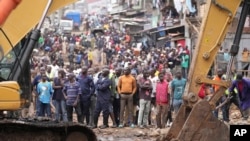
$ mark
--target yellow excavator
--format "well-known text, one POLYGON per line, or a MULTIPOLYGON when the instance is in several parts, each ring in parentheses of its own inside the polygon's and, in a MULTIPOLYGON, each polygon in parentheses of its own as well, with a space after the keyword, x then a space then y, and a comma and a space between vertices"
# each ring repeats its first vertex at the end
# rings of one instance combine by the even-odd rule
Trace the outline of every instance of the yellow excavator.
MULTIPOLYGON (((31 100, 31 85, 29 61, 34 48, 40 36, 40 30, 43 24, 44 18, 56 10, 77 1, 78 0, 0 0, 0 74, 0 113, 5 113, 2 111, 17 111, 29 107, 31 100)), ((7 141, 61 141, 97 141, 97 138, 94 132, 90 129, 81 124, 75 123, 56 123, 51 121, 45 120, 24 119, 16 118, 16 120, 13 115, 11 116, 5 116, 5 118, 0 120, 0 140, 7 141)))
POLYGON ((207 9, 203 18, 198 40, 191 63, 190 69, 187 82, 183 96, 183 103, 179 110, 173 123, 168 133, 162 140, 167 141, 229 141, 229 127, 221 121, 213 116, 212 112, 216 107, 216 103, 224 93, 227 88, 231 85, 229 80, 221 82, 215 81, 208 78, 207 75, 221 46, 230 25, 240 7, 242 8, 241 11, 234 40, 230 50, 231 57, 227 70, 226 76, 230 79, 232 63, 239 50, 239 45, 246 17, 250 12, 250 0, 207 0, 207 9), (203 83, 208 84, 213 84, 221 86, 219 91, 214 94, 209 100, 203 100, 198 97, 198 93, 203 83))

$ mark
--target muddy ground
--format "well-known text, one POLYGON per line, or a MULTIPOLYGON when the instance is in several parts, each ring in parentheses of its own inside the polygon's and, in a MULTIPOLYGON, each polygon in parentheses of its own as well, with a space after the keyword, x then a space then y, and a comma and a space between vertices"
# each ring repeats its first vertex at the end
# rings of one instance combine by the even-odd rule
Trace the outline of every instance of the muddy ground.
MULTIPOLYGON (((134 128, 126 127, 124 128, 114 128, 98 129, 100 128, 94 129, 94 130, 99 140, 100 141, 155 141, 168 133, 170 127, 169 127, 162 129, 157 129, 154 127, 141 129, 141 128, 136 127, 134 128)), ((230 123, 224 123, 228 125, 250 124, 250 119, 246 121, 243 121, 241 117, 240 111, 234 106, 232 106, 230 113, 230 123)), ((219 118, 221 121, 222 119, 222 114, 220 111, 219 118)), ((102 120, 100 116, 99 123, 102 123, 102 120)), ((112 123, 110 120, 110 125, 112 125, 112 123)))
POLYGON ((96 134, 99 140, 100 141, 119 141, 117 140, 124 141, 153 141, 157 139, 161 134, 166 133, 168 132, 169 128, 163 129, 152 129, 154 128, 149 129, 145 129, 135 128, 126 127, 124 128, 116 128, 98 129, 94 129, 94 131, 96 134))

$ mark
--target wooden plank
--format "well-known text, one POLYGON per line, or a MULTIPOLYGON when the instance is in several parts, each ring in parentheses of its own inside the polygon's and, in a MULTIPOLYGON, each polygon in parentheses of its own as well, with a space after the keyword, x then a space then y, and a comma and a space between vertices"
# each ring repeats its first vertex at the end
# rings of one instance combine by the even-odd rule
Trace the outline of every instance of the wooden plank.
POLYGON ((151 34, 156 33, 163 31, 164 31, 176 28, 183 27, 185 25, 177 25, 179 26, 175 26, 169 27, 159 30, 152 32, 150 32, 151 34))
POLYGON ((189 21, 191 20, 186 19, 186 21, 190 27, 191 26, 198 34, 199 32, 199 31, 197 27, 193 24, 189 21))
POLYGON ((174 37, 164 36, 166 37, 161 37, 156 40, 160 41, 168 38, 170 38, 171 41, 175 41, 183 39, 185 39, 185 37, 174 37))
POLYGON ((109 14, 111 15, 122 14, 126 12, 128 10, 120 10, 122 11, 116 11, 109 14))

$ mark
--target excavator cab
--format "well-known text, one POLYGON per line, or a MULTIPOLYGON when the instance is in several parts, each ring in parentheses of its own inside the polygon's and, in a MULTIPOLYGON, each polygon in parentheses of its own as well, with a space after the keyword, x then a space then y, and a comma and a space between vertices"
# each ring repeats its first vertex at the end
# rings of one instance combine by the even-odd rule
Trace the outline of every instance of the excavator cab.
MULTIPOLYGON (((32 85, 30 79, 31 74, 30 73, 30 65, 22 66, 20 63, 23 54, 21 53, 25 52, 26 46, 25 48, 26 37, 25 37, 8 53, 4 56, 2 58, 0 61, 0 83, 0 87, 4 88, 6 91, 0 95, 0 104, 1 110, 7 110, 5 111, 20 109, 20 107, 27 108, 28 108, 32 99, 31 98, 32 85), (21 75, 19 75, 23 77, 17 77, 16 81, 8 81, 10 80, 14 80, 14 76, 18 71, 16 70, 21 70, 21 75)), ((29 60, 27 62, 29 65, 29 60)))
POLYGON ((223 122, 218 120, 211 112, 216 109, 216 103, 221 97, 230 85, 231 68, 239 49, 239 45, 247 14, 250 14, 250 1, 248 0, 229 0, 207 0, 207 7, 205 15, 203 18, 198 40, 193 55, 186 86, 183 96, 183 103, 178 112, 173 123, 166 136, 160 139, 166 141, 229 141, 229 127, 223 122), (240 18, 238 24, 233 43, 230 50, 231 58, 228 63, 226 76, 227 80, 219 82, 208 78, 207 77, 209 70, 213 63, 225 37, 229 26, 241 6, 240 18), (208 100, 203 100, 198 97, 199 90, 201 89, 202 84, 218 85, 221 88, 208 100))

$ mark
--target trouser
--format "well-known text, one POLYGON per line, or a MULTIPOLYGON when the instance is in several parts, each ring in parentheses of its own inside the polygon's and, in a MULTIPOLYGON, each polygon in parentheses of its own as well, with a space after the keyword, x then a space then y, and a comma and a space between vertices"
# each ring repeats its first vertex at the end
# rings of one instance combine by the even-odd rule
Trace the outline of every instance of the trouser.
POLYGON ((93 126, 94 122, 93 119, 94 121, 94 113, 96 106, 96 99, 97 101, 96 96, 92 95, 94 96, 91 96, 91 100, 89 113, 90 113, 89 121, 89 125, 92 126, 93 126))
POLYGON ((173 106, 171 102, 170 101, 170 106, 167 110, 167 114, 166 121, 167 122, 171 123, 173 120, 172 116, 173 106))
POLYGON ((59 122, 61 115, 62 114, 63 121, 66 122, 68 121, 67 116, 66 105, 65 100, 54 100, 55 104, 56 111, 55 115, 56 113, 56 120, 58 120, 59 122))
MULTIPOLYGON (((227 103, 223 106, 222 107, 223 120, 225 121, 229 121, 230 120, 229 115, 229 113, 230 107, 232 103, 236 105, 239 109, 241 112, 242 115, 242 112, 240 108, 240 104, 239 97, 237 94, 234 94, 230 96, 232 96, 232 97, 228 103, 227 103)), ((222 101, 226 100, 226 97, 224 97, 223 96, 222 101)))
POLYGON ((137 105, 133 105, 133 110, 132 115, 129 115, 128 105, 126 103, 125 110, 125 114, 124 118, 125 120, 125 124, 132 123, 134 123, 135 125, 135 119, 134 118, 136 117, 137 109, 137 105), (131 117, 133 116, 133 119, 134 121, 131 121, 131 117))
POLYGON ((113 109, 115 121, 117 125, 119 125, 119 121, 120 109, 120 98, 116 99, 116 97, 113 102, 113 109))
POLYGON ((124 112, 126 104, 126 102, 127 102, 129 114, 131 116, 131 120, 133 123, 133 115, 132 117, 133 111, 133 95, 131 94, 120 94, 121 98, 120 103, 120 124, 123 125, 124 117, 124 112))
MULTIPOLYGON (((138 125, 139 110, 136 110, 136 112, 134 117, 134 123, 135 125, 138 125)), ((136 106, 137 107, 137 106, 136 106)), ((137 108, 136 109, 137 109, 137 108)))
POLYGON ((242 112, 244 120, 247 120, 249 118, 250 114, 250 108, 246 108, 248 109, 242 110, 242 112))
POLYGON ((154 115, 152 111, 152 109, 156 107, 156 97, 151 97, 151 104, 149 113, 148 120, 149 125, 154 125, 155 121, 151 121, 154 119, 152 119, 154 115))
MULTIPOLYGON (((217 109, 213 111, 214 116, 217 118, 219 117, 219 110, 217 109)), ((216 102, 216 106, 219 106, 222 100, 222 98, 221 98, 216 102)))
POLYGON ((133 116, 134 122, 133 122, 136 126, 138 123, 138 117, 139 113, 137 109, 137 105, 133 105, 133 116))
POLYGON ((85 66, 89 66, 88 61, 89 60, 84 60, 84 64, 85 66))
POLYGON ((124 112, 125 110, 124 115, 124 123, 122 124, 126 125, 130 125, 128 124, 131 123, 130 120, 132 115, 129 115, 129 112, 127 102, 125 105, 125 109, 124 112))
POLYGON ((174 99, 173 102, 173 106, 175 114, 177 114, 178 111, 180 107, 183 102, 183 100, 181 99, 174 99))
POLYGON ((36 109, 36 116, 39 116, 40 111, 41 103, 37 95, 36 100, 36 105, 35 103, 36 109))
POLYGON ((74 109, 77 115, 77 119, 79 123, 83 123, 82 118, 82 116, 81 109, 79 101, 75 107, 70 105, 67 105, 66 107, 67 111, 68 121, 72 122, 73 120, 72 116, 73 118, 73 109, 74 109))
POLYGON ((148 120, 150 108, 151 102, 151 100, 147 100, 141 99, 139 101, 140 105, 139 114, 138 120, 138 124, 139 126, 143 124, 144 125, 148 125, 148 120))
POLYGON ((42 103, 40 100, 40 105, 39 103, 40 107, 39 111, 40 109, 38 117, 39 116, 45 117, 45 112, 47 115, 47 117, 51 117, 51 110, 50 103, 42 103))
POLYGON ((156 108, 157 112, 155 113, 157 113, 156 116, 157 127, 160 128, 164 128, 166 124, 167 117, 168 105, 166 104, 160 104, 162 105, 158 104, 157 103, 156 108))
POLYGON ((186 68, 182 67, 182 74, 183 78, 187 78, 188 74, 188 68, 186 68))
POLYGON ((110 114, 113 113, 114 109, 113 111, 114 107, 113 109, 113 103, 111 101, 109 104, 109 112, 110 114))
POLYGON ((71 67, 74 67, 74 61, 69 61, 71 67))
POLYGON ((101 112, 102 110, 103 114, 103 125, 109 126, 108 125, 109 110, 110 102, 108 101, 106 102, 102 101, 98 101, 97 99, 96 108, 94 114, 94 123, 96 127, 98 124, 98 119, 101 112))
POLYGON ((85 119, 86 117, 86 124, 89 124, 90 110, 91 100, 90 99, 88 100, 80 101, 81 105, 81 109, 82 113, 81 111, 82 115, 83 121, 84 123, 85 119))
POLYGON ((173 70, 174 72, 174 74, 178 72, 182 72, 182 68, 181 65, 176 65, 173 70))
POLYGON ((152 0, 152 4, 153 8, 154 8, 158 7, 156 6, 157 4, 157 0, 152 0))
POLYGON ((171 122, 173 121, 172 117, 172 113, 171 108, 170 111, 169 109, 167 113, 166 122, 172 123, 171 122))

